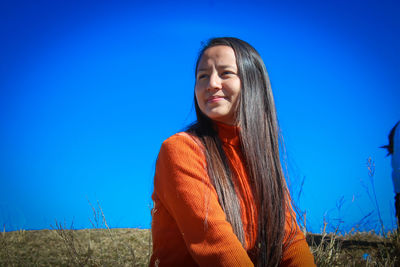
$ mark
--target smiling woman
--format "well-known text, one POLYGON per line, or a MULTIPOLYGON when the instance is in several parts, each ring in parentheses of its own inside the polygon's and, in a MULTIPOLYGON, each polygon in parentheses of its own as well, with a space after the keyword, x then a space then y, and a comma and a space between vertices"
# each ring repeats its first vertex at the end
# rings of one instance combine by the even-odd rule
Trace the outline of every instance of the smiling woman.
POLYGON ((202 112, 208 117, 213 120, 231 125, 235 125, 235 120, 234 116, 238 98, 241 88, 241 82, 238 73, 235 54, 232 48, 227 46, 217 46, 209 48, 205 51, 199 63, 197 73, 195 91, 197 102, 202 112))
POLYGON ((176 134, 164 141, 158 156, 154 180, 152 233, 153 237, 153 253, 150 266, 314 266, 313 258, 304 237, 296 222, 279 157, 278 127, 273 97, 267 73, 263 61, 254 48, 244 41, 234 38, 216 38, 210 40, 200 53, 196 66, 195 102, 197 121, 184 132, 176 134))

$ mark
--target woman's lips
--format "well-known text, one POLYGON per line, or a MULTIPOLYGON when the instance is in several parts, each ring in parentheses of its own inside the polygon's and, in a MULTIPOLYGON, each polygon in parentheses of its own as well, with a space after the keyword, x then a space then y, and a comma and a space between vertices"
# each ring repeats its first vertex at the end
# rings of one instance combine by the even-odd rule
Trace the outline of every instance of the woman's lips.
POLYGON ((207 103, 212 103, 217 102, 225 99, 224 98, 223 96, 211 96, 213 97, 209 97, 207 100, 207 103))

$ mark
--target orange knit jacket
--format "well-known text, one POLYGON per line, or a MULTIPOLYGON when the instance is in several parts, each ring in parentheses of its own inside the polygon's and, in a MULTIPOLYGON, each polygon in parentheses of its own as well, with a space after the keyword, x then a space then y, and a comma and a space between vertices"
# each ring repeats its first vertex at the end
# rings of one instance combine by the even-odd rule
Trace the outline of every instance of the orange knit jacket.
MULTIPOLYGON (((178 133, 164 141, 159 152, 154 180, 154 192, 152 196, 154 203, 152 215, 153 252, 149 266, 254 266, 247 252, 254 247, 257 233, 257 213, 247 174, 243 165, 237 127, 217 123, 218 133, 223 143, 223 148, 229 160, 235 179, 234 183, 239 197, 246 243, 244 248, 234 233, 231 225, 226 219, 225 214, 218 201, 218 197, 207 173, 206 161, 202 146, 196 139, 186 133, 178 133)), ((295 223, 295 235, 291 237, 291 242, 287 243, 292 222, 289 212, 293 212, 290 206, 287 212, 285 230, 284 248, 280 266, 315 266, 313 258, 303 234, 295 223)))

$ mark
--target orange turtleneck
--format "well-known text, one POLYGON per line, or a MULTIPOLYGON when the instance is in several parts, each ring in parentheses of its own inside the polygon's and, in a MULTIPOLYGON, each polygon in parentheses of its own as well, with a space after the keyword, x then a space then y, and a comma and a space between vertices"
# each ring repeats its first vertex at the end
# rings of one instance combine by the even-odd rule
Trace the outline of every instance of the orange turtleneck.
MULTIPOLYGON (((219 203, 217 194, 207 173, 205 156, 202 149, 202 145, 195 138, 184 132, 176 134, 164 141, 159 152, 154 180, 154 192, 152 196, 154 202, 152 227, 153 249, 150 266, 254 266, 247 252, 254 247, 257 233, 257 213, 255 209, 253 196, 250 187, 249 180, 243 165, 237 127, 217 123, 218 132, 235 178, 234 182, 239 196, 246 242, 245 248, 238 240, 219 203)), ((291 216, 292 209, 289 207, 286 218, 284 248, 280 266, 315 266, 312 255, 302 233, 296 224, 292 227, 291 216), (289 243, 289 232, 291 228, 296 230, 289 243)))

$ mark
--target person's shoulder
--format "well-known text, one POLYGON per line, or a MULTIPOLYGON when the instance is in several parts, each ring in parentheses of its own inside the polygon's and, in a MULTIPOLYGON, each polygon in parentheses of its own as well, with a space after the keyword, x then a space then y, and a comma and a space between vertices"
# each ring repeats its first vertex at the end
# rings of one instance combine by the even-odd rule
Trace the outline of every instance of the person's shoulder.
POLYGON ((168 169, 172 170, 174 166, 186 166, 190 161, 190 164, 194 164, 197 162, 203 162, 205 159, 205 155, 204 151, 203 146, 197 137, 187 132, 180 132, 173 135, 168 138, 162 143, 157 159, 157 163, 160 167, 165 165, 168 169))
POLYGON ((203 156, 204 152, 204 147, 198 137, 190 133, 186 132, 180 132, 171 136, 164 141, 161 146, 158 157, 165 158, 176 158, 174 159, 181 158, 192 157, 196 155, 199 156, 203 156))
POLYGON ((190 133, 186 132, 179 132, 175 134, 166 139, 162 144, 162 147, 167 148, 181 148, 179 149, 186 148, 196 149, 202 148, 202 145, 198 137, 190 133))

